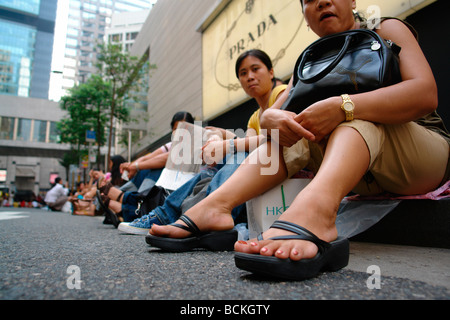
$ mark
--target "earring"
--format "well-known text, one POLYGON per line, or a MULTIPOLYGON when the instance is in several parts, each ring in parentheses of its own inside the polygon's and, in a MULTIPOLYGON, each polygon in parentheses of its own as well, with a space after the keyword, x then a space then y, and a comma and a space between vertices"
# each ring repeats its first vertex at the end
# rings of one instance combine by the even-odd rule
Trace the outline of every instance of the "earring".
POLYGON ((310 31, 310 26, 308 25, 307 24, 308 32, 310 31))

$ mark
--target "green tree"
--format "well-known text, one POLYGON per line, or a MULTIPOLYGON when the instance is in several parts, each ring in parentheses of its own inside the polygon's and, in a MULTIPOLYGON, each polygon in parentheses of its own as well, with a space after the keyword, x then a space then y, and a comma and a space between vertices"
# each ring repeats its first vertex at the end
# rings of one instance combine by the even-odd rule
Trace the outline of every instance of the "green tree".
POLYGON ((68 112, 67 117, 61 120, 57 125, 58 130, 61 136, 61 143, 67 143, 71 144, 80 156, 82 147, 86 145, 86 131, 93 129, 96 131, 97 149, 97 161, 100 161, 100 147, 105 144, 105 128, 109 119, 106 115, 109 108, 111 87, 109 83, 103 81, 101 77, 97 75, 93 75, 84 83, 74 87, 69 90, 69 95, 62 97, 60 104, 62 109, 68 112))
POLYGON ((98 45, 97 66, 100 76, 111 84, 109 118, 109 129, 108 150, 107 154, 109 162, 110 157, 114 119, 115 118, 119 121, 126 123, 131 120, 129 111, 125 104, 126 99, 134 98, 127 93, 134 91, 139 91, 139 82, 144 74, 148 74, 148 53, 143 55, 140 59, 123 52, 122 47, 123 46, 109 43, 108 45, 102 44, 98 45), (143 73, 143 68, 146 69, 143 73))

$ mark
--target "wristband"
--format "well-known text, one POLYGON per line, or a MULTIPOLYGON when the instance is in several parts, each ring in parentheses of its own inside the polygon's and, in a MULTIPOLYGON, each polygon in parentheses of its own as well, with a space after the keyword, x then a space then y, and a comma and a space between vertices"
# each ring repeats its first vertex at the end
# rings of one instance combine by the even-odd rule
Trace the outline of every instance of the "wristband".
POLYGON ((135 162, 135 166, 138 173, 140 171, 139 168, 138 162, 135 162))

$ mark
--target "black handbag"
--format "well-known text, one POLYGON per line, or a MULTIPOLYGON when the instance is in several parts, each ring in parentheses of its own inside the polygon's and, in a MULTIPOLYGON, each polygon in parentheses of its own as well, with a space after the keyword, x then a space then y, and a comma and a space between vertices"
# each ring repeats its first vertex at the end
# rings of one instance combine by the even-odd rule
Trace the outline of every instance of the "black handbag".
POLYGON ((343 94, 355 94, 370 91, 400 82, 401 78, 398 55, 401 49, 391 41, 384 40, 376 32, 366 29, 356 29, 323 37, 314 42, 304 50, 297 61, 294 71, 292 88, 287 99, 281 109, 298 113, 318 101, 334 96, 339 96, 343 94))
POLYGON ((137 203, 137 207, 135 211, 136 217, 137 218, 141 217, 147 214, 155 208, 164 204, 166 198, 168 197, 169 193, 165 188, 154 185, 151 189, 147 191, 142 193, 138 193, 136 197, 137 203))

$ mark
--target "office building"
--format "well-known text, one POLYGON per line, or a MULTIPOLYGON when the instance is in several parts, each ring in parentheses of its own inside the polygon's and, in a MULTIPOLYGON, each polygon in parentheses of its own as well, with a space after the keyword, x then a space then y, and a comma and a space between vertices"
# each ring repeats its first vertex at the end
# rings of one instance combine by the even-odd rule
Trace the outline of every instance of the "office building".
POLYGON ((74 85, 85 82, 91 74, 96 72, 96 50, 97 44, 103 41, 107 28, 111 26, 111 21, 112 17, 115 13, 126 12, 133 12, 151 8, 150 0, 71 0, 61 1, 58 16, 57 27, 62 30, 67 31, 62 35, 66 38, 58 45, 64 47, 56 50, 57 54, 55 58, 62 61, 58 64, 54 64, 54 68, 52 78, 52 88, 51 99, 58 102, 59 98, 67 93, 67 89, 72 88, 74 85))
POLYGON ((0 0, 0 94, 5 95, 48 99, 49 84, 55 23, 56 16, 57 0, 0 0))

